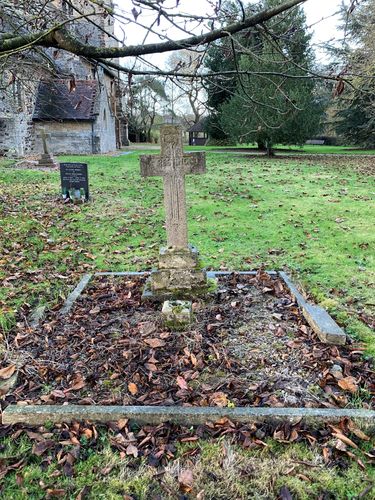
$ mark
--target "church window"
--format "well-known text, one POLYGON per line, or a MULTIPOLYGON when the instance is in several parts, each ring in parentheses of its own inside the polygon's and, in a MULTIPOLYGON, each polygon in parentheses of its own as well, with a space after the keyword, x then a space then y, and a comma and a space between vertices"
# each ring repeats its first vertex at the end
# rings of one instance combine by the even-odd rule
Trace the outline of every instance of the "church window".
POLYGON ((73 15, 73 7, 70 3, 65 0, 62 0, 62 9, 65 14, 69 15, 73 15))

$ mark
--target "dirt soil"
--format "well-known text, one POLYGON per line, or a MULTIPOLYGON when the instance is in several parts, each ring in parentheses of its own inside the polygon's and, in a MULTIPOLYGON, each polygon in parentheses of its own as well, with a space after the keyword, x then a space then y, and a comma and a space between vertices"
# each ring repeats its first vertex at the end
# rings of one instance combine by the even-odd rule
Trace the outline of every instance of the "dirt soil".
POLYGON ((306 323, 284 284, 280 279, 259 271, 257 276, 231 275, 219 278, 218 290, 208 300, 194 303, 194 321, 186 331, 175 332, 163 326, 160 315, 161 305, 141 302, 144 277, 96 277, 66 317, 54 311, 38 329, 32 329, 25 324, 19 324, 17 333, 10 340, 6 363, 16 365, 19 372, 17 387, 3 399, 3 408, 9 404, 21 401, 40 404, 60 404, 67 402, 78 404, 237 406, 370 407, 375 385, 375 373, 358 345, 339 347, 322 344, 306 323))

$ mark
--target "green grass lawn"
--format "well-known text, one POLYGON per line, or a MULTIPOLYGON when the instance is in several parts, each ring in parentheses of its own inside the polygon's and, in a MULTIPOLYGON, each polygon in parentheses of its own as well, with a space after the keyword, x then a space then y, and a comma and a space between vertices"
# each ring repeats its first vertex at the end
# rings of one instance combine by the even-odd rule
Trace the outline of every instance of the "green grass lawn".
POLYGON ((318 145, 304 145, 300 148, 297 146, 276 146, 282 149, 301 149, 303 153, 314 154, 334 154, 363 155, 374 155, 375 151, 368 149, 356 149, 355 147, 345 146, 340 146, 318 145))
MULTIPOLYGON (((286 269, 315 302, 325 307, 353 338, 363 341, 369 354, 375 355, 374 335, 369 327, 374 310, 374 225, 374 178, 369 174, 374 160, 357 157, 345 159, 301 158, 297 160, 256 158, 247 159, 228 154, 207 153, 208 174, 187 177, 190 241, 199 248, 204 263, 211 269, 253 270, 264 264, 266 269, 286 269)), ((162 182, 159 178, 142 179, 139 174, 139 152, 119 157, 104 156, 60 157, 61 161, 86 161, 89 165, 92 201, 84 206, 63 205, 59 199, 59 173, 13 169, 10 162, 0 162, 0 327, 3 336, 37 304, 60 305, 81 275, 89 270, 118 271, 151 269, 156 263, 159 246, 166 240, 163 227, 162 182)), ((285 446, 271 440, 265 450, 247 450, 218 441, 198 441, 198 453, 192 457, 180 443, 176 455, 163 474, 162 487, 159 473, 140 460, 122 459, 109 447, 108 438, 104 436, 101 450, 94 452, 86 446, 73 479, 58 473, 56 461, 46 463, 34 456, 19 477, 16 470, 0 480, 2 498, 45 498, 49 489, 62 489, 67 498, 75 498, 86 485, 90 486, 90 498, 124 498, 125 493, 137 498, 152 498, 150 491, 164 498, 178 498, 176 479, 180 468, 192 468, 195 481, 192 499, 204 488, 207 498, 276 498, 285 484, 296 498, 316 498, 326 493, 332 495, 324 498, 355 498, 374 482, 373 471, 366 465, 366 471, 354 460, 343 469, 323 467, 320 448, 299 443, 285 446), (307 469, 300 461, 312 463, 307 469)), ((0 458, 29 454, 32 445, 26 437, 3 440, 0 458)))
MULTIPOLYGON (((273 147, 278 150, 278 154, 289 153, 292 155, 296 153, 317 154, 358 155, 375 155, 375 150, 367 149, 362 149, 349 146, 312 145, 284 145, 280 144, 273 147)), ((238 144, 234 146, 207 146, 203 147, 193 146, 189 146, 186 148, 192 151, 196 149, 209 151, 214 150, 227 149, 228 147, 238 149, 247 148, 257 150, 256 144, 238 144)), ((131 149, 130 145, 129 149, 131 149)))

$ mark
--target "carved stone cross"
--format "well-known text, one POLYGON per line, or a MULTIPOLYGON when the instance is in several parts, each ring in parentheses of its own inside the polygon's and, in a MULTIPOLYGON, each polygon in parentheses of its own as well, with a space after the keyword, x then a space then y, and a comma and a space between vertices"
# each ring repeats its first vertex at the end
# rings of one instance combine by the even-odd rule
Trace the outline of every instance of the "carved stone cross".
POLYGON ((45 130, 43 127, 40 131, 39 137, 42 139, 43 146, 43 150, 44 154, 49 154, 49 152, 47 146, 47 138, 50 137, 50 134, 46 134, 45 130))
POLYGON ((206 172, 205 153, 200 152, 184 154, 183 150, 182 127, 174 125, 164 125, 161 129, 161 156, 145 155, 141 156, 141 175, 145 177, 152 176, 162 176, 164 185, 164 201, 166 216, 166 221, 167 241, 168 247, 181 248, 188 248, 188 238, 186 204, 185 183, 185 175, 190 174, 201 174, 206 172))

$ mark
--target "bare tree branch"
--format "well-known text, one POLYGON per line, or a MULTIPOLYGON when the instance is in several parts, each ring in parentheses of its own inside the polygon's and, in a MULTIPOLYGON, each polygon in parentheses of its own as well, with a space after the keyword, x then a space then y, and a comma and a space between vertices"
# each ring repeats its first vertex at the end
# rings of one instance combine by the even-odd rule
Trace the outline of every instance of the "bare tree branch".
POLYGON ((176 41, 171 40, 163 42, 143 45, 116 47, 98 47, 86 44, 78 39, 67 29, 62 28, 62 25, 67 23, 58 23, 48 29, 16 36, 12 37, 3 36, 0 40, 0 55, 33 46, 53 47, 66 50, 75 54, 96 59, 102 59, 122 57, 129 57, 150 54, 160 53, 194 47, 201 44, 207 44, 265 22, 279 14, 305 2, 307 0, 289 0, 278 6, 264 10, 242 21, 233 23, 224 27, 176 41))

